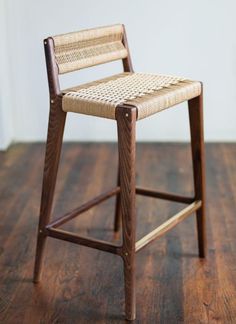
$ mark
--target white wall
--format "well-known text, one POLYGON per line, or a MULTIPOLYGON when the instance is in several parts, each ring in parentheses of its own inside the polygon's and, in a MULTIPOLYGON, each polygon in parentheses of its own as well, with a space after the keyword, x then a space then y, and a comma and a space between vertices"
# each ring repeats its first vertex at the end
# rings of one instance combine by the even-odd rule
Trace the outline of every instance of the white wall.
POLYGON ((0 150, 8 147, 11 142, 13 138, 13 129, 12 106, 12 102, 10 92, 10 75, 9 77, 10 69, 10 63, 8 57, 8 49, 7 32, 6 15, 6 11, 5 2, 0 1, 0 37, 1 41, 0 56, 0 150))
MULTIPOLYGON (((6 25, 10 66, 10 81, 11 91, 14 97, 11 102, 5 102, 5 110, 13 110, 14 141, 32 141, 45 140, 48 114, 48 95, 46 74, 42 39, 50 35, 121 22, 126 25, 134 67, 136 71, 181 75, 203 81, 205 86, 205 133, 207 141, 236 141, 236 21, 235 17, 236 7, 236 2, 232 0, 224 1, 214 0, 181 0, 177 1, 171 0, 160 1, 154 0, 121 0, 117 1, 105 0, 43 0, 39 1, 25 0, 4 0, 6 5, 6 25)), ((175 109, 171 109, 139 122, 138 131, 138 139, 143 140, 188 140, 187 111, 185 104, 175 109)), ((116 136, 115 123, 112 121, 79 115, 71 115, 67 123, 65 138, 69 140, 114 140, 116 136)), ((113 63, 93 69, 87 69, 63 77, 62 82, 66 86, 98 78, 120 71, 121 65, 117 63, 113 63)))

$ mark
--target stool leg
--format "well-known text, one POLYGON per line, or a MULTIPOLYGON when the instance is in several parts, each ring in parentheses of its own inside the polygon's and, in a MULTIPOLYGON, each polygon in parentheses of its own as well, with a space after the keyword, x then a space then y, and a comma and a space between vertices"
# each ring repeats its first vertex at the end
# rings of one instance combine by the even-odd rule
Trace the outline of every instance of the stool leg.
POLYGON ((34 277, 33 281, 36 283, 40 280, 40 276, 42 264, 43 254, 45 246, 46 240, 46 236, 44 233, 45 226, 49 223, 52 208, 53 198, 56 181, 61 149, 63 137, 66 114, 62 109, 61 104, 61 99, 59 98, 52 103, 51 102, 50 111, 48 129, 45 158, 42 190, 40 212, 39 224, 38 229, 37 244, 35 262, 34 273, 34 277))
POLYGON ((193 166, 194 180, 195 195, 196 199, 202 201, 202 205, 200 209, 196 211, 197 225, 198 241, 199 253, 199 257, 204 258, 206 250, 206 240, 205 217, 205 168, 204 145, 203 122, 203 95, 201 92, 201 95, 197 97, 192 99, 188 101, 189 111, 190 129, 193 166))
MULTIPOLYGON (((120 209, 120 193, 118 193, 116 197, 115 207, 115 211, 114 226, 114 231, 117 232, 119 231, 120 227, 121 216, 120 209)), ((117 186, 120 186, 120 175, 119 164, 118 166, 117 182, 117 186)))
POLYGON ((136 227, 135 204, 135 137, 136 115, 136 108, 126 108, 122 107, 117 107, 116 115, 118 130, 118 143, 119 155, 120 177, 120 184, 121 186, 120 197, 122 221, 123 237, 122 255, 124 263, 125 296, 126 320, 135 320, 135 251, 135 235, 136 227))

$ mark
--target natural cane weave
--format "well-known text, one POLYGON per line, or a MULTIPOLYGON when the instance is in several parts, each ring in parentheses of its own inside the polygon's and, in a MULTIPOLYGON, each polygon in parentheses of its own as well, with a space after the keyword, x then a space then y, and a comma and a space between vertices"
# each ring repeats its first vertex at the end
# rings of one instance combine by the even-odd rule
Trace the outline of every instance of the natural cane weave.
POLYGON ((113 25, 111 26, 85 30, 77 32, 60 35, 52 37, 54 41, 55 58, 58 66, 58 70, 60 74, 73 71, 84 68, 116 60, 122 59, 127 57, 127 51, 122 42, 124 31, 123 25, 113 25))
POLYGON ((201 91, 201 83, 197 81, 193 81, 183 78, 174 76, 133 73, 126 72, 101 80, 93 82, 77 87, 66 90, 63 97, 62 106, 64 111, 80 113, 113 119, 115 119, 115 112, 117 105, 124 104, 137 107, 137 119, 141 119, 182 102, 191 99, 200 95, 201 91))

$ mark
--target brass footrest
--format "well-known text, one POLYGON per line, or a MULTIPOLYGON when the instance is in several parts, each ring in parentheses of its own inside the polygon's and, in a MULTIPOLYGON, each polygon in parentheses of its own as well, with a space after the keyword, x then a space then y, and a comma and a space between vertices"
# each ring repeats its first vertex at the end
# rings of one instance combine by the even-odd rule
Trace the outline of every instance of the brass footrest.
POLYGON ((195 201, 179 212, 166 221, 148 234, 138 241, 136 242, 135 247, 135 251, 137 252, 150 243, 154 240, 165 234, 165 233, 171 229, 183 220, 202 206, 202 202, 200 201, 195 201))

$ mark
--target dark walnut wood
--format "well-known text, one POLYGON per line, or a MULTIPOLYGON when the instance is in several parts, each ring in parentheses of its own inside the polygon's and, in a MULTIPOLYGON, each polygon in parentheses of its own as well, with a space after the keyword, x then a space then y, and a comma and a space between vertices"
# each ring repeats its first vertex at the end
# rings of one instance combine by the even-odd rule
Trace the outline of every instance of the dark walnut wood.
MULTIPOLYGON (((128 43, 125 26, 123 24, 124 32, 122 41, 124 45, 128 52, 128 57, 122 60, 124 73, 125 72, 134 72, 130 53, 128 43)), ((120 227, 121 220, 120 205, 120 194, 118 194, 116 200, 115 216, 114 223, 114 231, 117 232, 119 231, 120 227)), ((119 165, 118 163, 117 182, 117 186, 120 186, 120 178, 119 165)))
MULTIPOLYGON (((64 128, 67 114, 62 110, 62 97, 58 75, 58 68, 54 53, 54 44, 52 38, 46 38, 44 43, 50 98, 50 109, 44 168, 41 200, 34 273, 34 283, 39 283, 46 240, 47 236, 121 256, 124 264, 125 311, 127 320, 134 320, 136 316, 135 252, 140 250, 155 239, 161 236, 174 227, 192 213, 196 211, 197 215, 197 222, 199 249, 200 258, 205 256, 205 198, 203 126, 202 95, 189 101, 189 110, 194 178, 195 198, 142 188, 136 188, 135 163, 136 165, 135 148, 136 144, 135 139, 137 112, 135 107, 123 105, 116 107, 116 118, 118 133, 118 153, 119 159, 117 181, 116 187, 89 200, 80 206, 52 221, 51 220, 52 208, 63 139, 64 128), (122 218, 122 241, 119 245, 93 238, 89 235, 78 235, 69 231, 57 228, 62 225, 110 198, 116 196, 114 231, 116 235, 120 227, 120 222, 122 218), (170 219, 157 227, 136 242, 136 209, 135 198, 136 194, 145 196, 189 204, 186 208, 176 214, 170 219)), ((123 68, 125 72, 132 72, 133 70, 125 29, 122 41, 128 52, 127 58, 123 59, 123 68)), ((99 174, 95 174, 91 181, 99 174)))
POLYGON ((58 76, 58 69, 54 57, 53 38, 44 39, 44 45, 48 79, 50 99, 50 107, 47 138, 45 158, 44 166, 43 181, 41 198, 40 213, 38 229, 38 235, 35 260, 34 275, 33 281, 37 283, 40 279, 43 257, 46 240, 46 236, 45 229, 50 220, 51 213, 54 193, 60 156, 66 118, 66 114, 62 109, 62 98, 60 91, 58 76))
POLYGON ((193 172, 194 176, 195 198, 197 200, 201 200, 202 204, 201 208, 196 211, 197 219, 198 240, 199 248, 199 257, 205 257, 206 244, 205 215, 205 155, 204 151, 203 118, 203 87, 202 89, 202 93, 200 96, 189 101, 189 119, 190 123, 191 143, 192 150, 193 172))
POLYGON ((116 110, 116 116, 118 131, 118 140, 120 183, 120 213, 122 216, 122 232, 123 236, 122 253, 124 264, 125 295, 126 318, 129 320, 134 320, 136 315, 135 288, 135 254, 136 228, 135 195, 135 162, 136 140, 136 120, 137 112, 136 108, 132 108, 123 106, 118 106, 116 110))
POLYGON ((56 181, 59 162, 62 142, 65 122, 66 117, 66 113, 62 111, 61 106, 61 101, 59 96, 54 101, 50 106, 50 113, 49 120, 47 141, 45 158, 43 180, 41 201, 40 214, 39 224, 38 229, 38 236, 36 252, 34 275, 34 281, 36 284, 39 280, 41 271, 43 254, 46 238, 44 231, 49 222, 52 208, 53 198, 56 181))
MULTIPOLYGON (((19 144, 11 146, 7 152, 0 152, 0 323, 8 324, 17 323, 48 323, 125 323, 121 316, 124 305, 124 299, 122 259, 112 254, 59 240, 48 238, 45 253, 45 267, 40 285, 32 285, 32 273, 35 251, 36 233, 42 177, 44 144, 19 144)), ((234 273, 236 261, 236 220, 235 216, 236 178, 236 144, 206 144, 207 232, 208 243, 206 259, 199 259, 197 253, 198 249, 194 225, 195 221, 194 217, 190 217, 136 254, 136 273, 137 323, 236 323, 236 281, 234 273)), ((52 220, 69 210, 90 200, 113 186, 116 181, 117 153, 117 144, 91 144, 65 143, 63 147, 55 194, 55 204, 52 220)), ((184 196, 193 196, 192 171, 190 146, 186 144, 137 144, 136 161, 137 186, 156 188, 163 192, 177 192, 184 196)), ((79 236, 88 236, 117 245, 122 243, 113 239, 113 214, 115 207, 115 198, 113 197, 62 226, 61 230, 70 231, 79 236)), ((137 195, 136 199, 137 209, 137 228, 136 239, 139 240, 173 215, 186 206, 161 200, 137 195)))

